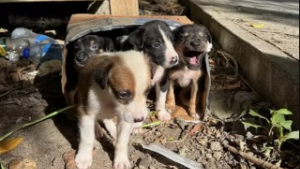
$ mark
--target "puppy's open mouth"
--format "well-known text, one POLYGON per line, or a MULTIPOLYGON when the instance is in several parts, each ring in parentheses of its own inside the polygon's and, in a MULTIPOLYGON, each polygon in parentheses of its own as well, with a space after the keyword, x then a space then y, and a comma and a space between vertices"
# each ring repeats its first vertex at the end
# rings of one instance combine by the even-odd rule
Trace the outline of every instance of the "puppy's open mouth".
POLYGON ((188 63, 192 65, 198 65, 200 64, 199 55, 200 55, 204 52, 196 51, 188 51, 186 52, 185 53, 185 58, 188 63))

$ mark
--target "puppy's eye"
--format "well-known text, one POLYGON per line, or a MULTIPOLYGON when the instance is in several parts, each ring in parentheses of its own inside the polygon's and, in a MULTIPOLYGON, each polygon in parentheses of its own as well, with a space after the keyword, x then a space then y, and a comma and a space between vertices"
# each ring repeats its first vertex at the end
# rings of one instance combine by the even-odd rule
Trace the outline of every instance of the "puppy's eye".
POLYGON ((129 98, 133 95, 129 92, 127 91, 121 91, 117 93, 119 94, 118 95, 119 99, 126 100, 131 99, 129 98))
POLYGON ((157 48, 158 48, 162 45, 161 44, 160 42, 154 42, 152 45, 152 47, 157 48))
POLYGON ((98 45, 94 44, 90 46, 89 49, 93 51, 99 50, 98 49, 98 45))

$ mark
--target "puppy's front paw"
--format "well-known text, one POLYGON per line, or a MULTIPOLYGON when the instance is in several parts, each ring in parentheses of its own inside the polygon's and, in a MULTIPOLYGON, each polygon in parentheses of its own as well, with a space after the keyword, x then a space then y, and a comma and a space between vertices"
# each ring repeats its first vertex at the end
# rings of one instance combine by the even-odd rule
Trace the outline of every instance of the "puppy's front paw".
POLYGON ((76 167, 79 169, 87 169, 91 166, 92 162, 92 155, 89 155, 85 153, 78 153, 75 158, 76 167))
POLYGON ((190 106, 189 109, 189 115, 195 119, 200 119, 200 116, 199 115, 196 111, 196 110, 195 106, 190 106))
POLYGON ((144 132, 145 131, 141 128, 143 124, 143 122, 138 122, 140 123, 134 123, 132 126, 132 131, 131 132, 135 134, 140 134, 144 132))
POLYGON ((118 156, 120 157, 116 157, 114 160, 114 169, 130 169, 131 167, 131 165, 128 159, 128 157, 124 156, 118 156))
POLYGON ((171 119, 171 115, 165 110, 160 110, 158 113, 158 118, 160 121, 164 121, 165 122, 170 120, 171 119))

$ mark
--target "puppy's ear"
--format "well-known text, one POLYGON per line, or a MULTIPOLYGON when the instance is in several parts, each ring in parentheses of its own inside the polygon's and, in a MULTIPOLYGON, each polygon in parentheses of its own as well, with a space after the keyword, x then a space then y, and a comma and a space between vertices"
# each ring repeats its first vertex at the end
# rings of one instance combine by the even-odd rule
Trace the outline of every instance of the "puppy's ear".
POLYGON ((144 36, 145 28, 141 27, 137 29, 132 35, 133 36, 129 36, 129 41, 134 47, 136 49, 140 51, 141 51, 144 46, 144 36))
POLYGON ((115 47, 114 43, 111 39, 107 38, 104 38, 104 50, 107 51, 115 51, 115 47))
POLYGON ((210 33, 207 28, 205 28, 205 32, 209 40, 209 44, 207 46, 207 50, 205 51, 210 52, 213 47, 211 34, 210 33))
POLYGON ((93 76, 95 80, 103 90, 104 88, 105 90, 106 86, 107 86, 109 73, 112 67, 113 67, 113 63, 108 61, 104 61, 106 62, 101 63, 98 65, 96 67, 93 72, 93 76))

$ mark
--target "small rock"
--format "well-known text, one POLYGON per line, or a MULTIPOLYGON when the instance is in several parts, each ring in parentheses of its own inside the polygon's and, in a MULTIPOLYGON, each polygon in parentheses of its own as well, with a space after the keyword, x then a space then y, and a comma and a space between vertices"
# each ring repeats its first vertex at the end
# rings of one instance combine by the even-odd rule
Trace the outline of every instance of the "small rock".
POLYGON ((202 137, 204 138, 200 138, 198 141, 200 145, 207 146, 208 139, 206 138, 208 137, 202 137))
POLYGON ((149 167, 149 169, 155 169, 155 166, 154 168, 151 164, 149 167))
POLYGON ((161 132, 159 131, 155 131, 155 135, 158 136, 162 135, 161 134, 161 132))
POLYGON ((139 169, 146 169, 150 166, 150 162, 149 159, 145 158, 141 159, 138 166, 139 166, 139 169))
POLYGON ((10 169, 37 169, 37 167, 36 162, 30 159, 22 159, 20 160, 14 160, 10 163, 9 168, 10 169))
POLYGON ((243 140, 244 138, 245 137, 239 134, 234 134, 235 138, 238 140, 243 140))
POLYGON ((211 160, 213 156, 211 155, 213 154, 207 153, 206 156, 207 159, 210 160, 211 160))
POLYGON ((220 160, 222 156, 222 153, 220 152, 215 152, 213 155, 213 156, 216 160, 220 160))
POLYGON ((221 133, 218 129, 215 134, 216 138, 217 138, 221 137, 221 133))
POLYGON ((223 149, 222 144, 221 146, 220 142, 217 142, 215 141, 210 144, 210 149, 214 151, 219 151, 223 149))

